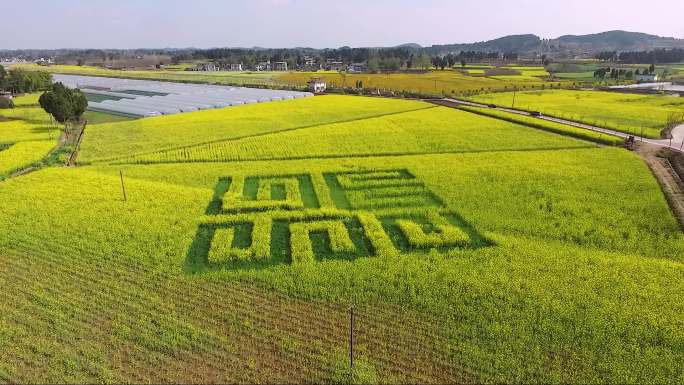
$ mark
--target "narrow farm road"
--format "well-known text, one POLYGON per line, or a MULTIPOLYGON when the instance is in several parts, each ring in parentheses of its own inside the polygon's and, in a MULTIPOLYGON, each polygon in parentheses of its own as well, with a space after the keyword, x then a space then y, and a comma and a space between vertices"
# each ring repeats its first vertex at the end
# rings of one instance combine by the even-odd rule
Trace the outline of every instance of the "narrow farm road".
POLYGON ((599 127, 569 120, 541 115, 535 116, 525 111, 502 107, 490 107, 489 105, 462 100, 458 99, 446 98, 441 100, 451 103, 482 108, 490 108, 510 113, 527 116, 534 117, 538 119, 554 122, 602 133, 623 138, 634 136, 636 141, 642 142, 661 147, 666 147, 679 152, 684 152, 684 125, 677 126, 672 132, 673 139, 650 139, 622 132, 599 127))
POLYGON ((673 137, 673 142, 680 143, 684 143, 684 124, 682 124, 672 129, 671 133, 672 139, 673 137))

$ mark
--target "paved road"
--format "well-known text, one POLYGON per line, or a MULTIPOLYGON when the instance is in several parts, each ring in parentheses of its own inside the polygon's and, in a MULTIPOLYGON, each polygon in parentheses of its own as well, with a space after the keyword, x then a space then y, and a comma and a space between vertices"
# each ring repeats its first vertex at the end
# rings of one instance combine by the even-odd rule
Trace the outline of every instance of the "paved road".
MULTIPOLYGON (((576 127, 619 137, 626 138, 633 135, 626 133, 607 129, 573 121, 552 117, 542 115, 538 116, 532 116, 529 112, 503 107, 495 107, 494 109, 520 115, 531 116, 539 119, 568 125, 576 127)), ((684 152, 684 124, 673 129, 672 133, 673 139, 669 140, 644 138, 635 135, 635 140, 644 142, 663 147, 669 147, 675 151, 684 152)), ((477 103, 463 100, 448 98, 442 100, 452 103, 483 108, 490 108, 485 104, 477 103)))

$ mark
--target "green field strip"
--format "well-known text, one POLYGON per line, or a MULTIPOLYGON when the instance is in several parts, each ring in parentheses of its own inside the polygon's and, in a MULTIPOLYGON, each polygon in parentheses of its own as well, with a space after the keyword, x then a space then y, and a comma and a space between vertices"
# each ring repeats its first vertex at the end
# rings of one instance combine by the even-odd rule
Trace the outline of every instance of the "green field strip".
MULTIPOLYGON (((543 90, 516 92, 515 108, 526 111, 537 111, 545 115, 558 118, 654 139, 661 139, 661 132, 667 126, 668 117, 672 114, 680 113, 684 102, 678 98, 665 95, 648 95, 596 90, 543 90)), ((513 102, 513 92, 492 94, 483 94, 470 97, 472 101, 488 104, 495 104, 501 106, 511 106, 513 102)))
POLYGON ((501 148, 474 150, 423 152, 408 152, 361 154, 328 155, 324 156, 281 157, 262 159, 234 160, 213 160, 191 161, 166 161, 144 162, 120 162, 106 163, 102 165, 147 165, 180 164, 222 163, 237 163, 256 162, 279 161, 318 160, 335 159, 384 158, 402 157, 424 155, 429 156, 434 155, 492 153, 548 151, 576 150, 597 148, 596 144, 585 144, 587 145, 565 146, 558 146, 522 148, 501 148))
POLYGON ((586 145, 586 142, 539 131, 523 125, 443 107, 426 111, 413 111, 390 117, 365 119, 352 123, 322 125, 310 130, 276 133, 266 136, 193 147, 181 150, 157 152, 145 156, 127 157, 112 162, 119 164, 137 163, 142 164, 195 162, 238 161, 280 159, 303 159, 308 158, 373 156, 386 154, 392 155, 463 151, 486 149, 520 149, 586 145))
POLYGON ((496 110, 492 111, 485 108, 465 106, 461 105, 457 109, 470 113, 502 120, 509 122, 552 133, 573 138, 592 142, 600 144, 613 146, 622 144, 624 140, 618 137, 603 133, 599 133, 586 129, 560 123, 541 120, 533 117, 520 115, 496 110))
POLYGON ((436 106, 427 106, 403 111, 380 114, 359 118, 345 119, 310 125, 300 126, 274 131, 228 138, 222 138, 214 140, 194 143, 188 145, 168 147, 144 152, 130 154, 118 157, 93 159, 89 164, 99 164, 139 156, 149 155, 169 151, 182 150, 211 144, 238 141, 242 139, 255 138, 274 135, 282 133, 304 130, 334 124, 349 123, 378 118, 397 115, 436 108, 436 106))

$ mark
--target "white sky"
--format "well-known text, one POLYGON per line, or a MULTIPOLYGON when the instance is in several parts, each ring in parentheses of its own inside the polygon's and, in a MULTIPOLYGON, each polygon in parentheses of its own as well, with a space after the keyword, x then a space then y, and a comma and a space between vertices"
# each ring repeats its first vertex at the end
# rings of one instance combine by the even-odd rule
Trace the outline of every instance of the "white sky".
POLYGON ((290 47, 391 46, 407 43, 426 45, 481 41, 512 34, 532 33, 549 39, 566 34, 586 34, 618 29, 684 38, 684 0, 571 0, 412 0, 205 0, 201 1, 183 0, 4 0, 0 8, 0 49, 33 48, 105 48, 222 47, 290 47))

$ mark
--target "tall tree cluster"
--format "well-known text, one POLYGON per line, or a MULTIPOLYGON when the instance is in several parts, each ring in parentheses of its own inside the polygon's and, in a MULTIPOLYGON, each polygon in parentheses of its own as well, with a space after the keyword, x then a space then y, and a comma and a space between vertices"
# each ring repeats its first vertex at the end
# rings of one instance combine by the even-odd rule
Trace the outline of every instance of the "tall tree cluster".
POLYGON ((658 63, 676 63, 684 61, 684 49, 654 49, 656 50, 644 51, 621 52, 613 51, 608 51, 599 53, 595 57, 600 60, 607 61, 617 61, 629 64, 658 63))
POLYGON ((43 109, 54 117, 56 121, 65 124, 69 122, 78 120, 82 116, 86 109, 88 104, 86 97, 79 89, 71 89, 65 86, 61 83, 55 83, 50 91, 45 92, 39 99, 39 103, 43 109))
POLYGON ((7 71, 0 65, 0 90, 12 92, 13 94, 27 93, 46 90, 50 88, 52 83, 52 77, 49 73, 43 72, 26 71, 19 69, 11 69, 7 71))

